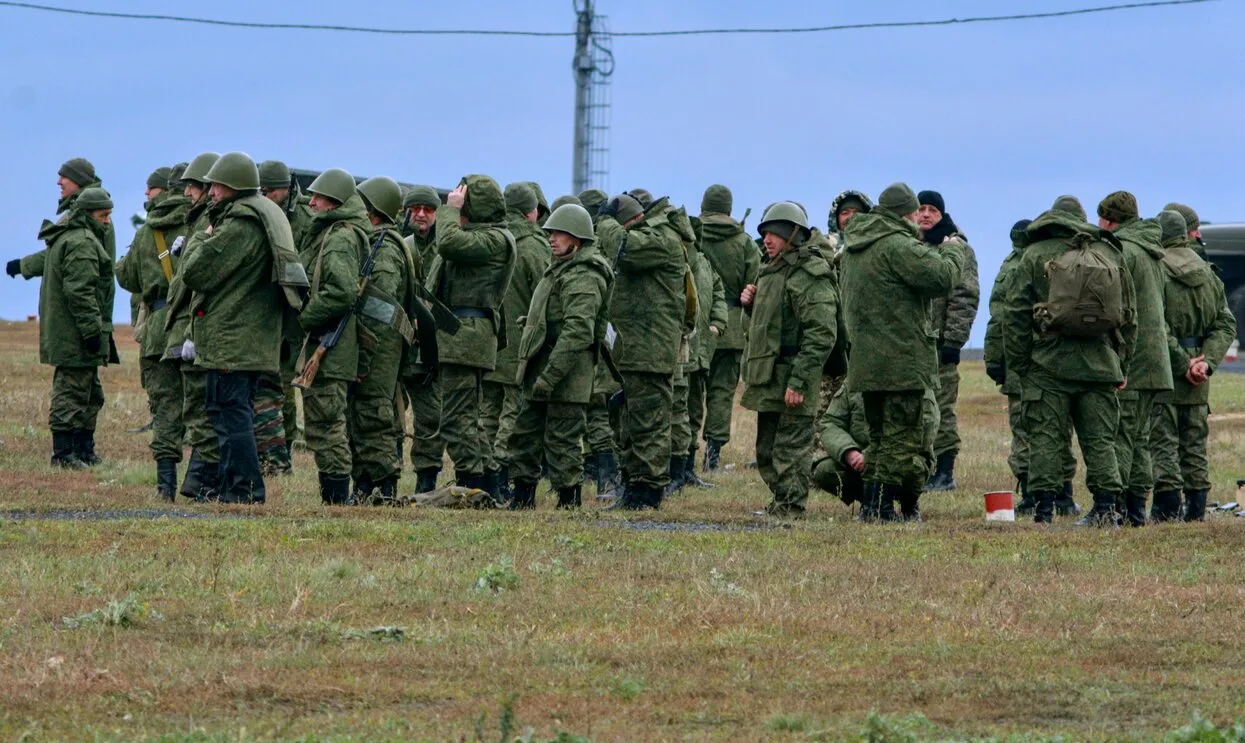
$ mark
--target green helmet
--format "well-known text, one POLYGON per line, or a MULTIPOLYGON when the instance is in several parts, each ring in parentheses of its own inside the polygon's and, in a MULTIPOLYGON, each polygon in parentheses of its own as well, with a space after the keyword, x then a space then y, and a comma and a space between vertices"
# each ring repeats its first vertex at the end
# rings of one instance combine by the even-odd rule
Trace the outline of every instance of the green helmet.
POLYGON ((182 176, 183 182, 190 182, 201 186, 207 183, 206 176, 208 172, 221 156, 217 153, 213 152, 205 152, 195 157, 186 168, 182 176))
POLYGON ((258 165, 261 188, 279 189, 290 187, 291 174, 287 165, 281 161, 273 160, 267 160, 258 165))
POLYGON ((547 232, 557 231, 569 234, 577 238, 584 243, 592 242, 595 238, 594 229, 591 216, 585 208, 577 204, 569 203, 555 208, 541 229, 547 232))
POLYGON ((794 244, 800 244, 811 235, 806 212, 796 203, 789 201, 781 201, 773 204, 767 209, 758 226, 758 231, 762 236, 767 232, 773 232, 794 244), (791 227, 784 227, 783 223, 787 223, 791 227), (799 238, 795 227, 799 229, 799 238))
POLYGON ((170 167, 169 182, 170 187, 177 189, 181 189, 184 185, 183 178, 189 163, 181 162, 170 167))
POLYGON ((209 183, 219 184, 237 191, 258 190, 260 186, 259 174, 255 163, 247 154, 239 152, 230 152, 221 156, 206 174, 204 180, 209 183))
POLYGON ((114 205, 107 191, 102 188, 96 187, 82 189, 74 204, 75 208, 85 212, 100 210, 113 209, 114 205))
POLYGON ((348 200, 356 191, 356 185, 353 176, 342 168, 331 168, 319 174, 310 185, 308 191, 313 194, 318 194, 332 199, 340 204, 348 200))
POLYGON ((398 212, 401 210, 402 198, 400 186, 392 178, 381 176, 367 179, 356 188, 363 199, 369 210, 387 218, 391 222, 396 222, 398 212))

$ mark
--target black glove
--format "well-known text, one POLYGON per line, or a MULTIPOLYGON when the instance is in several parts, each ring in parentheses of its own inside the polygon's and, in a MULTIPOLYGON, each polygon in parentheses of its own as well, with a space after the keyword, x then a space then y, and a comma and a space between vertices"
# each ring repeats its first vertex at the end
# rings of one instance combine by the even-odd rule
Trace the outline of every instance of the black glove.
POLYGON ((92 354, 97 354, 101 351, 102 345, 102 336, 98 335, 84 338, 84 347, 92 354))
POLYGON ((992 363, 986 365, 986 375, 997 384, 1000 385, 1004 384, 1005 380, 1005 368, 1003 363, 992 363))
POLYGON ((619 200, 617 197, 601 204, 598 209, 598 216, 603 217, 617 217, 619 206, 619 200))
POLYGON ((625 391, 621 390, 612 395, 607 404, 608 409, 621 409, 625 407, 626 403, 626 398, 625 391))
POLYGON ((15 259, 7 262, 6 267, 6 272, 9 277, 17 277, 21 272, 21 259, 15 259))
POLYGON ((960 349, 951 347, 941 347, 939 350, 939 359, 941 365, 953 364, 958 365, 961 354, 960 349))

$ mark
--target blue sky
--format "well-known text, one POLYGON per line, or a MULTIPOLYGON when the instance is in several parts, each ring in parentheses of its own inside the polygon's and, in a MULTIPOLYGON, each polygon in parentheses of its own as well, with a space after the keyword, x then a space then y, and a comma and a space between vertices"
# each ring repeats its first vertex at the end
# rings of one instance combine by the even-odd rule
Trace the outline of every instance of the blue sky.
MULTIPOLYGON (((1170 200, 1189 202, 1209 221, 1245 219, 1240 178, 1245 90, 1240 84, 1239 30, 1245 22, 1245 3, 1221 2, 1048 20, 919 29, 868 30, 796 36, 738 36, 614 39, 617 69, 612 79, 611 193, 639 186, 697 209, 705 185, 724 182, 735 192, 736 216, 779 199, 799 199, 822 225, 834 194, 851 187, 875 194, 894 180, 937 190, 979 254, 984 296, 1009 248, 1008 228, 1018 218, 1036 216, 1060 193, 1076 193, 1090 210, 1111 190, 1131 189, 1148 215, 1170 200)), ((141 209, 145 177, 155 166, 189 159, 202 150, 238 150, 308 168, 344 167, 354 173, 451 186, 465 173, 486 172, 501 181, 539 180, 550 199, 570 189, 573 104, 571 38, 403 37, 304 31, 256 30, 75 17, 1 7, 0 141, 7 143, 0 238, 6 260, 35 251, 37 226, 56 209, 56 167, 73 155, 91 158, 118 205, 118 250, 123 254, 133 234, 127 216, 141 209)), ((801 26, 1051 11, 1100 4, 1097 0, 824 2, 597 0, 614 31, 716 27, 801 26)), ((67 7, 194 15, 235 20, 411 27, 573 30, 571 2, 512 3, 487 0, 453 5, 391 0, 342 4, 218 1, 188 5, 142 0, 62 0, 67 7)), ((15 319, 37 311, 38 282, 0 278, 0 317, 15 319)), ((985 296, 971 344, 980 345, 986 321, 985 296)), ((128 317, 125 292, 118 292, 118 321, 128 317)))

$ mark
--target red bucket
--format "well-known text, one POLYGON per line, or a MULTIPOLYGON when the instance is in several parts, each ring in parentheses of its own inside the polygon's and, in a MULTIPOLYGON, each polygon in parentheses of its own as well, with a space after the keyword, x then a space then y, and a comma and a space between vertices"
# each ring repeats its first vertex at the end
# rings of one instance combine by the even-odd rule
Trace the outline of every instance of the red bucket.
POLYGON ((1014 500, 1014 493, 1010 491, 999 491, 985 494, 986 521, 1005 521, 1010 522, 1015 521, 1014 500))

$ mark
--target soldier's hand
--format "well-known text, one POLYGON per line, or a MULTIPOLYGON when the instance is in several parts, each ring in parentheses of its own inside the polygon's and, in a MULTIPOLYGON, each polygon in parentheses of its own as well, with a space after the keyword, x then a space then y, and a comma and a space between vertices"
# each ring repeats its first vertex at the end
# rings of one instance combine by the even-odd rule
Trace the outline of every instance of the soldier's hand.
POLYGON ((21 263, 20 259, 15 259, 7 262, 6 267, 6 272, 9 277, 14 278, 21 273, 21 263))
POLYGON ((751 306, 756 294, 757 288, 755 284, 747 284, 744 288, 740 295, 740 301, 742 306, 751 306))
POLYGON ((1195 386, 1205 383, 1209 377, 1209 366, 1202 355, 1191 361, 1190 366, 1185 376, 1190 383, 1195 386))
POLYGON ((803 404, 805 399, 804 395, 790 388, 787 388, 784 398, 785 404, 789 407, 797 407, 803 404))
POLYGON ((465 203, 467 192, 466 184, 461 184, 448 194, 447 199, 447 205, 456 208, 461 209, 465 203))
POLYGON ((533 384, 531 395, 531 399, 539 401, 545 401, 550 399, 553 391, 552 386, 542 377, 538 377, 533 384))
POLYGON ((710 325, 709 328, 710 332, 715 336, 721 336, 721 330, 715 325, 710 325))
POLYGON ((213 234, 213 229, 214 225, 213 224, 209 224, 205 231, 205 234, 209 236, 213 234))
POLYGON ((1127 378, 1125 377, 1123 381, 1116 388, 1117 391, 1123 391, 1127 386, 1127 378))
POLYGON ((102 348, 102 336, 96 335, 84 339, 84 347, 92 354, 98 354, 102 348))
POLYGON ((856 472, 863 472, 865 465, 865 460, 862 452, 856 449, 851 449, 843 457, 845 464, 856 472))
POLYGON ((1005 366, 1001 363, 992 363, 986 365, 985 369, 988 377, 997 384, 1001 385, 1005 383, 1006 375, 1005 366))
POLYGON ((941 244, 953 243, 962 245, 963 241, 958 237, 953 235, 948 235, 950 236, 945 237, 941 244))

